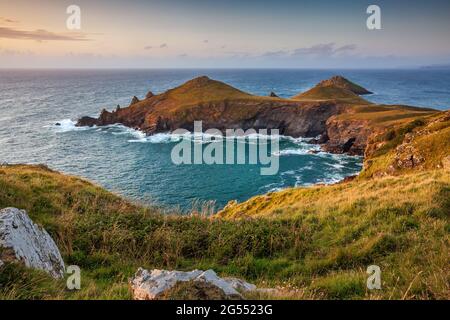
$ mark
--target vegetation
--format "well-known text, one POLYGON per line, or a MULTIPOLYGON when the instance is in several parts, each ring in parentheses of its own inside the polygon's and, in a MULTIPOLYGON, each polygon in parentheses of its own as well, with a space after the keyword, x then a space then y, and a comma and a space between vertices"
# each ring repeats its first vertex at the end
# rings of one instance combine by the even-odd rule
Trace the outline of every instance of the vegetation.
MULTIPOLYGON (((370 133, 363 172, 350 182, 289 189, 255 197, 239 204, 232 202, 214 216, 194 209, 188 216, 157 207, 147 207, 127 201, 87 181, 55 172, 44 166, 14 165, 0 165, 0 208, 11 206, 27 210, 32 219, 43 226, 54 237, 66 263, 80 266, 82 271, 82 288, 78 291, 67 291, 63 280, 54 280, 44 273, 17 265, 7 264, 0 268, 0 299, 129 299, 128 279, 139 267, 187 270, 213 268, 220 276, 236 276, 254 283, 259 287, 279 289, 247 294, 247 298, 308 299, 450 299, 449 257, 450 223, 450 113, 430 109, 372 104, 344 88, 335 86, 332 79, 290 100, 249 95, 220 82, 201 76, 163 94, 146 99, 116 113, 149 107, 155 100, 164 99, 163 109, 180 114, 180 118, 190 120, 221 107, 211 103, 206 111, 201 104, 206 101, 241 101, 259 99, 286 102, 328 100, 343 103, 347 111, 333 117, 330 121, 356 121, 368 126, 370 133), (382 289, 369 291, 366 287, 366 268, 374 263, 382 270, 382 289)), ((205 288, 184 283, 173 288, 166 298, 198 298, 205 288)), ((245 108, 245 101, 222 115, 233 119, 251 117, 258 112, 259 108, 245 108)), ((343 83, 356 91, 363 88, 343 83)), ((214 297, 221 298, 220 292, 211 292, 214 297)))
POLYGON ((329 86, 322 87, 317 86, 305 92, 293 97, 292 100, 309 101, 324 101, 331 100, 343 103, 354 104, 362 104, 367 105, 371 103, 360 97, 356 94, 349 90, 332 85, 329 86))
POLYGON ((383 131, 379 134, 374 136, 369 145, 379 146, 373 150, 366 151, 366 169, 360 174, 359 178, 369 178, 373 176, 390 170, 392 174, 400 174, 421 169, 431 170, 443 167, 445 158, 450 156, 449 152, 450 148, 450 112, 436 113, 422 117, 417 117, 413 120, 408 122, 401 122, 395 126, 391 126, 383 131), (414 151, 416 156, 420 156, 423 162, 419 165, 414 167, 398 167, 395 163, 395 159, 401 157, 401 153, 398 149, 399 145, 407 146, 414 151))
POLYGON ((14 206, 28 210, 32 219, 46 228, 58 244, 66 263, 79 265, 82 270, 82 288, 79 292, 64 290, 64 281, 53 280, 43 273, 8 264, 0 274, 0 297, 8 299, 25 298, 42 299, 117 299, 130 298, 127 280, 139 267, 187 270, 212 268, 220 274, 241 277, 262 287, 281 287, 280 291, 249 297, 266 298, 426 298, 441 299, 448 298, 448 244, 449 172, 444 170, 382 179, 361 184, 355 182, 330 186, 293 189, 269 195, 242 205, 250 216, 257 213, 268 217, 257 219, 228 219, 240 217, 237 209, 222 212, 223 219, 205 216, 200 213, 183 216, 153 208, 145 208, 128 202, 88 182, 58 173, 41 166, 0 166, 0 207, 14 206), (378 264, 382 270, 383 290, 372 292, 365 289, 366 269, 369 264, 378 264))

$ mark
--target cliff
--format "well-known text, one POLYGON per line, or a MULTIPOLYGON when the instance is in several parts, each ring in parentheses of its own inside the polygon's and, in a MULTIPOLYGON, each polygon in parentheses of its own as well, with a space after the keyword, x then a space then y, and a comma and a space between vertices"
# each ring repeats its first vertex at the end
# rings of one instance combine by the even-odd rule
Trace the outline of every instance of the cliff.
MULTIPOLYGON (((443 209, 444 218, 449 218, 450 206, 450 183, 449 179, 450 167, 450 110, 409 121, 396 119, 388 125, 382 121, 378 130, 370 134, 365 152, 364 167, 361 173, 351 181, 329 186, 324 186, 309 188, 292 188, 279 192, 255 197, 242 203, 230 202, 218 215, 223 218, 235 218, 265 216, 288 216, 310 210, 312 205, 311 201, 324 201, 325 209, 316 203, 318 212, 325 212, 330 210, 340 202, 345 203, 349 198, 351 203, 359 203, 363 207, 377 203, 394 207, 409 203, 417 210, 413 194, 417 192, 421 193, 425 192, 425 181, 442 183, 444 189, 438 194, 431 193, 430 196, 438 198, 444 194, 447 200, 435 203, 443 209), (436 174, 444 178, 439 182, 437 178, 428 179, 436 174), (392 192, 400 192, 396 195, 389 194, 392 192), (388 199, 396 198, 394 202, 388 199), (381 125, 387 126, 382 129, 381 125), (379 188, 384 189, 381 193, 379 188)), ((350 132, 370 121, 366 117, 353 122, 344 119, 340 120, 334 119, 338 125, 337 132, 350 132)))
POLYGON ((203 76, 189 81, 175 88, 157 95, 150 94, 140 101, 135 96, 130 106, 112 111, 103 110, 98 119, 83 116, 78 122, 77 126, 100 126, 118 123, 141 130, 150 135, 155 133, 171 131, 180 128, 192 131, 195 120, 203 120, 203 129, 216 128, 223 131, 229 128, 256 129, 279 129, 281 134, 297 137, 310 137, 323 136, 319 141, 327 151, 363 155, 370 135, 383 129, 392 123, 405 121, 433 114, 438 111, 406 106, 390 106, 376 105, 358 96, 355 92, 364 93, 363 88, 341 77, 336 77, 323 81, 313 88, 289 99, 251 95, 219 81, 203 76))

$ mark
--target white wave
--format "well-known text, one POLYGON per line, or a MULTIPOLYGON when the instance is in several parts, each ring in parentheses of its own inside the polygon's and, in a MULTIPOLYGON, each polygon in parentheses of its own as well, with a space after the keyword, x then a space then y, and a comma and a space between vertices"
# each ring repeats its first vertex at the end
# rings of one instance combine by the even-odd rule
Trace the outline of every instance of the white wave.
POLYGON ((277 151, 278 152, 273 152, 272 155, 276 156, 297 155, 305 155, 309 154, 313 155, 320 151, 320 146, 311 144, 304 143, 300 143, 302 144, 299 144, 299 148, 289 148, 277 151))
POLYGON ((343 164, 339 163, 335 163, 331 164, 326 164, 329 166, 339 170, 345 168, 345 166, 343 164))
POLYGON ((179 141, 183 138, 178 135, 174 135, 169 133, 158 133, 150 136, 146 136, 143 132, 143 136, 140 136, 133 140, 128 140, 128 142, 135 143, 135 142, 144 143, 156 143, 154 144, 163 143, 167 143, 179 141))
POLYGON ((82 131, 87 130, 92 128, 90 127, 82 127, 76 126, 76 121, 74 121, 70 119, 62 119, 64 120, 57 121, 49 125, 44 126, 44 127, 49 128, 56 131, 57 132, 61 132, 82 131))

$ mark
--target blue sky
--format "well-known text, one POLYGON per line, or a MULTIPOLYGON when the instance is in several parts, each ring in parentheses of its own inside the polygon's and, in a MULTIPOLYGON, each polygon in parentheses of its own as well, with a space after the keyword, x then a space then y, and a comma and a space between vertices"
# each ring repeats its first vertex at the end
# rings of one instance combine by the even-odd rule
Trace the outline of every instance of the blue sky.
POLYGON ((62 0, 13 1, 0 0, 0 67, 169 67, 339 68, 383 68, 410 67, 439 64, 450 64, 450 1, 433 0, 425 1, 294 1, 280 0, 276 1, 232 0, 225 1, 201 0, 113 1, 62 0), (367 6, 375 4, 381 8, 382 30, 368 30, 366 26, 367 6), (77 4, 81 9, 81 30, 67 30, 65 22, 68 16, 65 11, 70 4, 77 4))

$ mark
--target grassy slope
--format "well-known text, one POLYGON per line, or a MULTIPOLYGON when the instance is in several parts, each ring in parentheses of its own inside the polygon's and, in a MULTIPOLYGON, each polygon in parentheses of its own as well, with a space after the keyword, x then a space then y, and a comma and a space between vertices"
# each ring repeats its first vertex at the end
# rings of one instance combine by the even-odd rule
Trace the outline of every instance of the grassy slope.
MULTIPOLYGON (((396 148, 402 144, 407 143, 415 148, 424 157, 424 161, 421 165, 421 169, 431 170, 441 167, 444 158, 450 156, 450 112, 442 113, 429 112, 425 111, 423 115, 416 117, 413 121, 409 118, 398 118, 395 122, 381 123, 386 129, 372 138, 371 145, 381 145, 366 156, 366 169, 360 174, 360 178, 370 178, 374 175, 380 172, 386 172, 387 168, 393 165, 396 154, 396 148), (407 135, 412 135, 413 137, 409 144, 406 138, 407 135)), ((415 168, 396 168, 395 174, 401 174, 418 170, 415 168)))
POLYGON ((341 103, 358 104, 362 104, 367 105, 371 103, 360 97, 351 91, 331 85, 330 86, 320 87, 315 87, 292 98, 293 100, 306 101, 321 101, 334 100, 341 103))
POLYGON ((448 298, 448 218, 444 209, 449 207, 448 172, 442 171, 382 179, 375 183, 367 182, 286 191, 269 196, 279 199, 279 204, 272 202, 275 215, 267 219, 247 219, 233 220, 213 219, 196 215, 184 217, 173 215, 161 215, 159 209, 142 208, 129 203, 85 181, 33 166, 2 166, 0 170, 0 207, 12 206, 27 209, 34 220, 42 225, 51 233, 61 250, 67 264, 78 264, 82 269, 82 290, 75 292, 64 291, 64 281, 53 281, 42 273, 8 265, 0 274, 0 298, 31 298, 102 299, 129 298, 127 279, 139 266, 173 269, 213 268, 222 275, 235 275, 264 286, 289 285, 300 289, 295 294, 291 291, 276 298, 422 298, 448 298), (383 272, 383 291, 367 292, 365 288, 365 268, 372 263, 380 265, 383 272))

